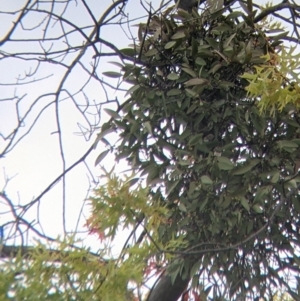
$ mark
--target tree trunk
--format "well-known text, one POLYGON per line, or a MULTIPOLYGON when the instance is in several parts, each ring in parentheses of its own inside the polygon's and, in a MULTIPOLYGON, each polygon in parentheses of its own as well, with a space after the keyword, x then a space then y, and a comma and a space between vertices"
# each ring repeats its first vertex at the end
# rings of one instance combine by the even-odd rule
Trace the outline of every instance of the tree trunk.
POLYGON ((194 7, 197 8, 198 4, 198 0, 179 0, 175 0, 175 4, 176 3, 179 1, 178 6, 178 8, 188 11, 190 13, 192 12, 192 8, 194 7))
POLYGON ((177 277, 172 285, 171 278, 168 274, 163 274, 161 278, 149 294, 147 301, 177 301, 178 299, 186 289, 190 280, 191 279, 183 279, 179 274, 177 277))

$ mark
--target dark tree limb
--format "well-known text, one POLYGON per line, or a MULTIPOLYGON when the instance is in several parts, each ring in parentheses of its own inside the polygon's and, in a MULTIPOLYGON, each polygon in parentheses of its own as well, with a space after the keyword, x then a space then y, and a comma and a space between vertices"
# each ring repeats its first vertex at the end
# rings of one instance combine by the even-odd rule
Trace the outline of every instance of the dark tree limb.
POLYGON ((184 279, 179 275, 178 275, 175 280, 172 284, 171 278, 168 274, 164 273, 155 286, 150 292, 148 296, 147 301, 176 301, 183 294, 187 287, 190 280, 191 279, 184 279))
MULTIPOLYGON (((41 251, 45 250, 51 254, 49 255, 58 254, 68 256, 71 252, 52 249, 47 249, 39 248, 32 246, 25 246, 5 245, 0 246, 0 258, 4 259, 7 258, 14 258, 18 256, 22 256, 25 259, 30 259, 32 255, 33 252, 41 251)), ((84 259, 88 260, 89 255, 93 257, 98 257, 100 256, 95 253, 89 252, 87 257, 84 259)), ((75 247, 77 246, 72 246, 72 247, 80 250, 81 248, 75 247)), ((105 260, 103 259, 99 259, 104 262, 105 260)), ((59 258, 55 261, 59 262, 59 258)))
POLYGON ((198 0, 174 0, 177 5, 177 1, 178 2, 178 6, 177 7, 181 9, 185 10, 191 13, 193 8, 197 8, 198 4, 199 4, 198 0))

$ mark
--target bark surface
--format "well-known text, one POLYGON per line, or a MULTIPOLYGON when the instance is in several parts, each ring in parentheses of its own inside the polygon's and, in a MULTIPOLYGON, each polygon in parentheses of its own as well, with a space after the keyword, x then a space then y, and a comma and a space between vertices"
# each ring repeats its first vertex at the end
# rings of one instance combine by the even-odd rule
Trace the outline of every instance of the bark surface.
MULTIPOLYGON (((178 6, 178 8, 185 10, 191 13, 193 7, 197 8, 198 4, 198 0, 179 0, 179 1, 178 6)), ((177 4, 178 0, 175 0, 175 4, 176 2, 177 4)))
POLYGON ((190 280, 191 279, 181 279, 183 278, 179 275, 178 275, 174 282, 174 284, 172 284, 170 275, 164 274, 152 290, 149 295, 147 301, 177 301, 178 299, 183 293, 186 289, 190 280))

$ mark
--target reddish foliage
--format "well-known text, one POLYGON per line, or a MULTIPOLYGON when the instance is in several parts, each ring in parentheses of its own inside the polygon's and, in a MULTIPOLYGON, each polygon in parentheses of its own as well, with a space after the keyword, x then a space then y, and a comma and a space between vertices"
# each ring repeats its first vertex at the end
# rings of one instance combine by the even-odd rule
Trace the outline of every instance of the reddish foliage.
POLYGON ((193 290, 192 292, 193 298, 194 296, 194 301, 201 301, 200 297, 198 293, 199 292, 197 292, 193 290))
POLYGON ((189 299, 189 291, 188 290, 184 292, 182 296, 181 301, 188 301, 189 299))
POLYGON ((86 226, 89 230, 88 234, 94 235, 94 234, 98 236, 98 238, 101 242, 105 240, 106 236, 105 238, 105 233, 98 228, 94 225, 93 226, 92 219, 94 218, 90 217, 86 222, 84 226, 86 226))

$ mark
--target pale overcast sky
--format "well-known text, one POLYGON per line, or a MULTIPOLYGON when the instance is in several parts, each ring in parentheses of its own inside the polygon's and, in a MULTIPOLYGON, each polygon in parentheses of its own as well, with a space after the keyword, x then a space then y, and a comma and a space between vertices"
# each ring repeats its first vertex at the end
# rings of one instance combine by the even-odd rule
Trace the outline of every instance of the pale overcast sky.
MULTIPOLYGON (((4 58, 0 53, 0 96, 0 133, 5 136, 12 132, 17 127, 17 118, 16 101, 19 97, 18 109, 20 117, 29 112, 24 124, 16 138, 20 137, 33 125, 29 134, 22 139, 14 149, 0 159, 0 191, 5 186, 6 177, 11 178, 5 188, 7 195, 14 203, 26 204, 36 197, 62 172, 62 161, 59 148, 55 110, 55 106, 50 104, 54 99, 53 95, 67 69, 60 66, 45 62, 39 65, 37 61, 28 61, 15 58, 4 58), (19 83, 37 80, 41 78, 45 79, 28 84, 14 85, 19 78, 19 83), (28 79, 22 80, 27 74, 33 74, 28 79), (45 108, 37 121, 37 116, 43 108, 45 108), (35 102, 33 109, 28 109, 35 102)), ((82 93, 75 95, 73 99, 68 96, 77 92, 88 79, 87 73, 78 64, 69 76, 63 87, 69 94, 62 92, 59 98, 59 114, 63 145, 67 168, 84 154, 94 141, 95 135, 86 140, 80 133, 82 127, 88 127, 87 123, 74 105, 74 101, 78 104, 84 105, 87 97, 91 103, 102 103, 106 102, 106 96, 100 84, 94 80, 90 81, 82 93)), ((47 235, 55 237, 62 232, 62 180, 42 198, 39 207, 35 206, 24 216, 29 222, 36 220, 38 216, 44 231, 47 235)), ((92 177, 84 164, 80 164, 66 176, 66 223, 68 231, 74 231, 81 208, 88 191, 92 177)), ((52 51, 64 49, 65 45, 62 41, 46 41, 42 43, 21 41, 13 41, 4 43, 0 48, 0 52, 39 52, 43 49, 52 51)), ((126 47, 130 42, 126 35, 129 31, 126 24, 122 28, 118 24, 101 27, 100 37, 120 48, 126 47)), ((79 27, 92 25, 92 20, 81 1, 71 1, 64 14, 64 18, 74 23, 79 27)), ((107 0, 89 0, 88 4, 97 20, 113 1, 107 0)), ((0 41, 6 35, 17 15, 1 13, 0 18, 0 41)), ((23 31, 20 26, 14 33, 11 38, 17 40, 42 37, 43 31, 39 28, 29 31, 23 31)), ((32 28, 42 23, 46 14, 29 12, 22 23, 24 28, 32 28)), ((129 19, 133 19, 147 15, 138 1, 128 1, 126 11, 129 15, 129 19)), ((86 160, 87 164, 96 180, 102 173, 99 167, 94 167, 95 159, 103 149, 100 143, 97 148, 86 160)), ((7 0, 0 2, 0 12, 13 12, 22 8, 25 2, 20 0, 14 1, 7 0)), ((103 58, 97 69, 98 77, 105 71, 116 69, 116 67, 105 62, 118 60, 113 57, 103 58)), ((75 32, 68 38, 68 43, 73 46, 82 44, 84 38, 79 32, 75 32)), ((61 27, 58 22, 52 22, 49 27, 48 38, 62 33, 61 27)), ((0 205, 0 211, 8 213, 0 215, 0 225, 12 219, 8 206, 0 205)), ((84 66, 91 70, 93 52, 89 49, 81 61, 84 66)), ((108 88, 109 99, 122 99, 125 95, 108 88)), ((113 157, 109 156, 102 162, 108 170, 114 165, 113 157)), ((96 110, 90 108, 90 113, 84 113, 90 122, 100 117, 90 115, 96 110)), ((9 143, 0 138, 0 153, 9 143)), ((58 15, 63 11, 64 5, 57 5, 54 10, 58 15)), ((101 116, 101 123, 109 118, 102 111, 101 116)), ((69 58, 65 58, 65 63, 71 62, 75 56, 70 54, 69 58)), ((158 8, 160 0, 152 1, 152 6, 158 8)), ((46 4, 38 8, 48 10, 51 4, 46 4)), ((137 27, 131 27, 132 33, 136 36, 137 27)), ((102 47, 104 52, 113 52, 106 47, 102 47)), ((125 169, 126 165, 122 164, 117 170, 125 169)), ((64 30, 71 30, 71 26, 65 25, 64 30)), ((83 217, 80 222, 80 228, 85 222, 83 217)), ((90 29, 86 29, 84 33, 89 35, 90 29)), ((7 226, 5 236, 7 237, 9 228, 7 226)), ((104 78, 113 84, 117 82, 104 78)), ((137 24, 142 20, 137 20, 132 24, 137 24)))
MULTIPOLYGON (((55 110, 55 106, 51 105, 44 110, 28 135, 22 139, 16 147, 3 158, 0 158, 0 190, 4 187, 7 177, 12 178, 4 188, 8 196, 14 203, 26 204, 39 195, 62 171, 62 161, 59 148, 55 110)), ((43 108, 54 100, 53 93, 55 93, 63 75, 67 71, 63 67, 46 62, 40 65, 35 61, 29 61, 12 58, 4 58, 0 55, 0 119, 0 133, 5 136, 12 132, 16 127, 17 118, 16 105, 16 97, 22 98, 19 102, 19 114, 23 116, 34 102, 37 102, 27 117, 25 123, 17 137, 21 137, 32 125, 43 108), (23 78, 30 73, 34 74, 25 81, 47 78, 30 84, 12 85, 19 78, 21 83, 23 78), (48 93, 53 95, 39 97, 48 93), (38 66, 38 72, 34 72, 38 66)), ((78 135, 83 127, 88 125, 73 102, 84 105, 87 97, 91 103, 102 103, 106 102, 106 96, 100 84, 96 80, 91 80, 84 89, 84 93, 77 93, 72 100, 66 92, 60 93, 59 113, 61 125, 63 145, 67 168, 79 159, 91 145, 95 138, 94 134, 87 142, 82 135, 78 135)), ((92 177, 84 164, 80 164, 66 176, 66 223, 68 231, 74 231, 81 208, 88 191, 92 177)), ((34 221, 39 216, 43 229, 47 235, 54 237, 62 232, 62 180, 41 199, 40 207, 34 206, 24 217, 29 221, 34 221)), ((43 49, 59 50, 65 47, 64 41, 46 41, 42 43, 14 42, 8 42, 0 47, 0 51, 9 52, 39 52, 43 49)), ((130 42, 127 36, 129 32, 126 24, 121 28, 119 24, 101 27, 100 37, 120 48, 126 47, 130 42)), ((92 20, 81 1, 71 1, 64 14, 64 18, 74 23, 79 27, 92 25, 92 20)), ((78 64, 68 78, 64 85, 63 89, 72 94, 76 93, 88 79, 87 73, 78 64)), ((138 0, 129 0, 126 9, 130 20, 147 15, 138 0)), ((87 2, 97 20, 112 2, 111 0, 88 0, 87 2)), ((94 167, 95 158, 104 150, 99 143, 96 150, 90 155, 86 161, 93 176, 97 181, 102 172, 99 167, 94 167)), ((17 15, 0 14, 0 41, 6 35, 17 15)), ((43 33, 40 28, 30 31, 24 31, 19 27, 11 38, 17 40, 41 37, 43 33)), ((31 12, 25 17, 23 27, 32 28, 43 22, 44 14, 31 12)), ((0 12, 12 12, 23 6, 26 1, 1 0, 0 5, 0 12)), ((100 77, 102 72, 110 70, 117 70, 115 66, 105 62, 118 60, 112 57, 102 58, 96 72, 100 77)), ((68 43, 72 45, 81 45, 85 38, 76 30, 69 38, 68 43)), ((93 52, 89 49, 81 61, 84 66, 91 69, 93 52)), ((48 36, 56 36, 59 32, 63 34, 59 22, 52 22, 48 36)), ((0 225, 6 222, 12 218, 7 207, 0 204, 0 210, 9 212, 0 216, 0 225)), ((110 99, 122 99, 125 94, 108 89, 110 99)), ((114 164, 113 157, 109 156, 102 163, 109 170, 114 164)), ((84 113, 91 123, 96 118, 94 109, 88 109, 89 113, 84 113)), ((0 138, 0 152, 7 146, 7 142, 0 138)), ((54 12, 60 15, 64 5, 55 6, 54 12)), ((154 0, 151 5, 156 9, 162 1, 154 0)), ((108 119, 102 111, 101 116, 101 123, 108 119)), ((126 164, 120 164, 118 171, 126 169, 126 164)), ((137 27, 131 27, 133 36, 136 36, 137 27)), ((69 62, 75 57, 71 53, 65 62, 69 62)), ((81 228, 85 222, 83 218, 79 221, 81 228)), ((49 9, 49 3, 39 9, 49 9)), ((130 25, 137 24, 142 20, 137 19, 130 25)), ((65 25, 64 30, 70 30, 71 26, 65 25)), ((84 33, 89 35, 90 29, 86 28, 84 33)), ((107 47, 103 47, 104 52, 110 51, 107 47)), ((107 78, 113 85, 117 82, 107 78)))

